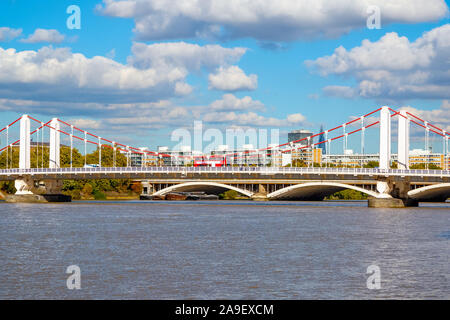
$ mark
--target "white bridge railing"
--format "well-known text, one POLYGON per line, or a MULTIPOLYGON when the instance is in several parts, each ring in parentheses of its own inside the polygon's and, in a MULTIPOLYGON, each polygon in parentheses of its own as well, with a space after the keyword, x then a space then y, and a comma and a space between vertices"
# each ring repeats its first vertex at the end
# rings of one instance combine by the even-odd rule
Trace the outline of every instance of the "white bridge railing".
POLYGON ((104 175, 113 174, 162 174, 176 173, 184 175, 189 173, 204 174, 218 174, 222 173, 239 174, 258 174, 263 175, 286 174, 303 175, 307 174, 326 175, 350 175, 389 176, 447 177, 450 177, 450 170, 411 170, 389 169, 367 168, 332 168, 278 167, 183 167, 106 167, 84 168, 51 168, 13 169, 0 169, 0 177, 11 176, 42 175, 47 175, 54 179, 54 175, 100 174, 104 175))

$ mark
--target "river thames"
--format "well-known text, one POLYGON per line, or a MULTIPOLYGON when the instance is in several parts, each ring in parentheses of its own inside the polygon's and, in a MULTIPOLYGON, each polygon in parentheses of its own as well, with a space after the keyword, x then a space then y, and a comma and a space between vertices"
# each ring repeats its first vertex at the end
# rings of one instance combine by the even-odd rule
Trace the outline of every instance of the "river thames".
POLYGON ((397 209, 369 209, 366 202, 261 202, 239 201, 189 202, 75 202, 68 204, 14 204, 0 203, 0 299, 386 299, 450 299, 450 203, 434 204, 422 204, 419 208, 397 209), (81 290, 68 290, 66 268, 71 265, 78 265, 81 271, 81 290), (381 290, 367 289, 367 267, 374 264, 380 268, 381 290))

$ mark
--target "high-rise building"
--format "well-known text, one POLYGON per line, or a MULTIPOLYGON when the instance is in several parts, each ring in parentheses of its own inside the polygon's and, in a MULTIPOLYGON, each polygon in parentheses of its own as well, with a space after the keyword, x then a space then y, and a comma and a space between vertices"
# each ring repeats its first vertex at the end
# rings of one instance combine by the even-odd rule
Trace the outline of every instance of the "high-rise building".
MULTIPOLYGON (((288 142, 293 142, 296 144, 305 145, 305 146, 308 145, 308 139, 305 138, 312 136, 314 134, 310 131, 308 130, 294 130, 288 133, 288 142), (299 141, 297 140, 301 140, 303 141, 299 141), (298 141, 297 143, 294 141, 298 141)), ((311 144, 313 143, 313 139, 311 139, 309 143, 311 144)))
MULTIPOLYGON (((323 155, 327 154, 326 149, 326 142, 324 142, 325 140, 324 134, 322 133, 319 137, 319 143, 318 148, 322 149, 322 155, 323 155)), ((323 127, 322 125, 320 128, 320 132, 323 132, 323 127)))

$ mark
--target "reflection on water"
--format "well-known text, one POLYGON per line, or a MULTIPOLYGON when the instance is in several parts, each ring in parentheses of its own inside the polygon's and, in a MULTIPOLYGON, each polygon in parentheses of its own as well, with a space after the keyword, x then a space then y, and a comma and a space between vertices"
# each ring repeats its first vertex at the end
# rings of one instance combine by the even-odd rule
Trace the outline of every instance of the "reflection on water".
POLYGON ((450 298, 449 273, 450 231, 449 204, 432 204, 417 208, 401 209, 368 209, 366 202, 259 202, 233 201, 199 202, 76 202, 69 204, 12 204, 0 203, 0 298, 7 299, 20 298, 169 299, 235 299, 368 298, 450 298), (65 268, 75 264, 81 267, 81 290, 67 290, 65 268), (381 290, 368 290, 366 268, 373 263, 381 268, 381 290))

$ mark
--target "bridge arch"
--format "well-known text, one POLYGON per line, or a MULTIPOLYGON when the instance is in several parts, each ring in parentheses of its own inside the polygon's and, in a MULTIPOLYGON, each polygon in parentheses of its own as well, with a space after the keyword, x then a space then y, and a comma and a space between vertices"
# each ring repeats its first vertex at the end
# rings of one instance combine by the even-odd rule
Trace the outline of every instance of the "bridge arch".
POLYGON ((153 194, 154 196, 163 195, 170 192, 185 192, 204 191, 208 193, 215 194, 230 190, 233 190, 248 197, 252 197, 253 192, 225 184, 213 182, 186 182, 168 187, 158 191, 153 194))
POLYGON ((420 201, 428 201, 445 202, 447 198, 450 198, 450 183, 439 183, 441 184, 436 184, 423 187, 408 191, 408 196, 413 199, 420 201))
POLYGON ((324 197, 334 194, 336 192, 348 189, 359 191, 373 197, 378 198, 379 194, 374 191, 367 190, 363 188, 351 185, 333 182, 310 182, 295 185, 283 188, 269 194, 268 195, 268 199, 285 199, 308 200, 323 200, 324 197))

